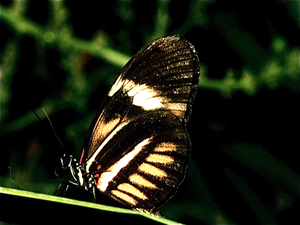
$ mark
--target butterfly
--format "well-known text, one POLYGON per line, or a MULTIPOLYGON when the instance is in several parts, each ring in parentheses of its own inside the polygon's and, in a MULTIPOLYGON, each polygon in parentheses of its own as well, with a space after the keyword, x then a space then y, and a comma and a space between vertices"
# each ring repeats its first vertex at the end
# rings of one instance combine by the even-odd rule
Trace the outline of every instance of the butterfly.
POLYGON ((61 158, 63 168, 69 168, 78 186, 94 193, 100 192, 131 208, 145 212, 153 213, 173 196, 184 179, 190 156, 191 146, 189 136, 186 129, 186 125, 190 117, 199 82, 200 70, 198 55, 193 45, 178 36, 174 35, 157 39, 148 44, 134 55, 124 67, 113 84, 105 100, 93 119, 87 134, 81 156, 78 162, 70 156, 61 158))

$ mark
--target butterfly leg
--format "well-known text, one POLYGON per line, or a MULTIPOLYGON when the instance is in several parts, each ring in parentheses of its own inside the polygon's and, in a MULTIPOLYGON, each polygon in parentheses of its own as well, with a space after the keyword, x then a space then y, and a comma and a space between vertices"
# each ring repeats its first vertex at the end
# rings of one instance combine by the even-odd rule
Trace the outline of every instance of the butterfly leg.
POLYGON ((93 186, 92 191, 94 203, 95 202, 97 201, 96 194, 96 186, 93 186))
POLYGON ((59 185, 57 189, 55 190, 54 195, 57 196, 66 196, 70 186, 74 186, 78 187, 78 185, 77 184, 70 181, 66 182, 67 181, 62 181, 59 185), (64 186, 66 187, 63 187, 64 186))

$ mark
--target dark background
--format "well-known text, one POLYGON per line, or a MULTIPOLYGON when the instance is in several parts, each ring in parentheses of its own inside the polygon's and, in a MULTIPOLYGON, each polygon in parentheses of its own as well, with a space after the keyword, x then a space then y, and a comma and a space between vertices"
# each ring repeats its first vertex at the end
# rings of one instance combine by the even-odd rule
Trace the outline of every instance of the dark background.
POLYGON ((17 188, 36 192, 52 194, 63 179, 55 177, 54 170, 58 165, 62 150, 51 129, 41 109, 45 108, 66 150, 79 158, 85 135, 92 118, 108 91, 111 84, 126 61, 116 55, 111 55, 111 60, 99 55, 93 46, 103 46, 124 54, 126 60, 147 43, 156 38, 173 34, 178 34, 196 46, 201 63, 201 74, 198 92, 188 129, 192 142, 192 157, 186 178, 176 194, 161 210, 163 215, 170 219, 189 224, 201 223, 276 224, 299 224, 300 201, 299 132, 299 42, 300 38, 299 19, 299 1, 238 1, 103 1, 84 3, 80 1, 1 1, 0 21, 1 39, 1 150, 0 164, 1 186, 17 188), (32 110, 36 111, 41 121, 35 115, 32 110))

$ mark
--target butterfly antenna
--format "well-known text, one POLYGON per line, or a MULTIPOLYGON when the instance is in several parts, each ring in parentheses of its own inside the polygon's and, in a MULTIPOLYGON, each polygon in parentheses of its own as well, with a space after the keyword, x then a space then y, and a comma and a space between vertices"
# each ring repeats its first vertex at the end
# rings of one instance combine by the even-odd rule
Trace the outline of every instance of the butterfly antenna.
POLYGON ((34 109, 32 109, 32 112, 35 114, 39 121, 41 121, 41 119, 34 109))
MULTIPOLYGON (((43 107, 42 109, 47 118, 47 120, 48 120, 52 130, 56 138, 60 144, 63 150, 64 154, 65 155, 66 155, 66 151, 64 147, 62 142, 58 136, 52 123, 47 113, 43 107)), ((34 112, 37 116, 39 119, 40 121, 40 119, 36 113, 37 112, 34 112)))

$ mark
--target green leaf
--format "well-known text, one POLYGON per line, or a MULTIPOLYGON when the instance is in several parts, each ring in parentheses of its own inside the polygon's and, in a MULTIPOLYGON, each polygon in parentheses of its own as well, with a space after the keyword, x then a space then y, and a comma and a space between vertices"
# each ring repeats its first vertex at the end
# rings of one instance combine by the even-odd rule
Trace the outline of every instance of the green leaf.
POLYGON ((0 216, 0 221, 5 221, 13 223, 31 223, 29 224, 42 223, 42 219, 47 222, 52 221, 60 223, 64 220, 71 224, 71 220, 78 224, 80 220, 86 224, 102 223, 101 222, 114 224, 121 221, 130 221, 130 224, 141 224, 146 222, 156 224, 181 224, 174 221, 139 212, 129 209, 115 207, 94 203, 55 196, 8 188, 4 187, 0 187, 0 200, 3 205, 0 216))

